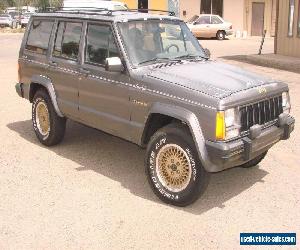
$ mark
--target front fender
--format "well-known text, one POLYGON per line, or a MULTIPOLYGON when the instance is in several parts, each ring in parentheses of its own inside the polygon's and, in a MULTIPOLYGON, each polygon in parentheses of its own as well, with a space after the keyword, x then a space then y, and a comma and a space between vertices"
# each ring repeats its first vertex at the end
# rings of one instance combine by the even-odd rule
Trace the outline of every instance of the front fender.
POLYGON ((58 106, 56 95, 56 93, 53 85, 51 79, 46 76, 40 75, 36 75, 31 78, 31 83, 29 89, 29 93, 32 93, 32 88, 33 84, 39 84, 46 88, 48 92, 52 102, 54 108, 58 116, 63 117, 64 117, 58 106))
POLYGON ((205 139, 198 119, 196 115, 191 111, 179 106, 175 106, 167 104, 155 103, 150 110, 150 115, 155 113, 169 116, 177 119, 187 124, 189 128, 195 144, 199 158, 202 164, 206 171, 211 172, 216 172, 219 168, 212 163, 209 159, 208 154, 206 148, 205 139))

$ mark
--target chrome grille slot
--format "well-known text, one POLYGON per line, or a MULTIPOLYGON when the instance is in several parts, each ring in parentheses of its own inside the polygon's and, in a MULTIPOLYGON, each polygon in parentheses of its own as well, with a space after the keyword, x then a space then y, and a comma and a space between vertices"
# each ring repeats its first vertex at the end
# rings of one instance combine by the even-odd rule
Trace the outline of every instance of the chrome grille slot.
POLYGON ((283 111, 282 104, 282 96, 278 96, 259 102, 240 107, 239 109, 241 118, 241 132, 243 132, 247 131, 254 125, 258 124, 263 125, 272 121, 275 121, 283 111))

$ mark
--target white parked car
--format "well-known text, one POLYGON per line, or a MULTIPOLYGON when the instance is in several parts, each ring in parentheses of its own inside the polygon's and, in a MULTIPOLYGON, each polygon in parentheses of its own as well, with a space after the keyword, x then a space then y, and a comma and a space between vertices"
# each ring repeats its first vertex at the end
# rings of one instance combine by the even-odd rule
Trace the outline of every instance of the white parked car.
POLYGON ((13 25, 13 18, 8 14, 0 14, 0 27, 11 27, 12 29, 13 25))
POLYGON ((69 8, 80 9, 80 7, 89 8, 102 8, 110 10, 124 10, 128 9, 127 5, 124 3, 116 1, 92 0, 85 0, 87 1, 81 0, 65 0, 64 3, 63 7, 69 8))
POLYGON ((231 35, 233 34, 232 23, 227 22, 223 20, 220 16, 216 15, 203 14, 203 15, 198 16, 196 15, 191 18, 187 23, 188 26, 193 33, 196 37, 211 38, 215 37, 219 40, 223 40, 227 37, 225 36, 231 35))

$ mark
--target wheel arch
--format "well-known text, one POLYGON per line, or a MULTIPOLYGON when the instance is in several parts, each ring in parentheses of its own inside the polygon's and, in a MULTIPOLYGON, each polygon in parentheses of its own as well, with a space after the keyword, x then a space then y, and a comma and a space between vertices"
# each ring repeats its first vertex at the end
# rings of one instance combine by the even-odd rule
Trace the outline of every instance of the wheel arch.
POLYGON ((147 139, 150 139, 153 134, 159 129, 164 126, 165 126, 174 121, 183 123, 187 126, 195 144, 196 149, 200 160, 204 167, 208 172, 211 172, 212 163, 210 161, 206 149, 205 143, 205 139, 198 119, 196 115, 191 111, 179 106, 175 106, 167 104, 156 103, 151 107, 144 129, 142 139, 141 141, 143 145, 147 144, 147 139), (161 118, 166 119, 161 122, 156 120, 152 120, 156 118, 161 118), (153 121, 157 122, 161 126, 156 126, 156 127, 152 125, 153 121))
POLYGON ((58 116, 63 117, 64 117, 63 113, 60 110, 58 106, 56 93, 53 85, 51 79, 45 76, 40 75, 38 76, 34 76, 31 78, 31 82, 29 88, 29 101, 32 102, 35 94, 37 90, 41 88, 45 88, 47 91, 49 95, 52 102, 54 108, 58 116))

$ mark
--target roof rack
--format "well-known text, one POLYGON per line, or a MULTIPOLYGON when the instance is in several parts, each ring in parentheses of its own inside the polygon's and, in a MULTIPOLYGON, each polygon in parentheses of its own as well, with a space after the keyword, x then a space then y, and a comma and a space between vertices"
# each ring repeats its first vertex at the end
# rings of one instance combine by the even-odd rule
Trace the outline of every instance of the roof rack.
POLYGON ((175 16, 175 12, 171 11, 154 9, 134 9, 114 10, 110 10, 106 8, 86 7, 48 7, 41 9, 37 12, 44 13, 62 13, 83 14, 104 15, 111 15, 115 12, 135 12, 139 13, 140 12, 144 13, 151 12, 155 12, 168 13, 170 17, 171 16, 175 16))

